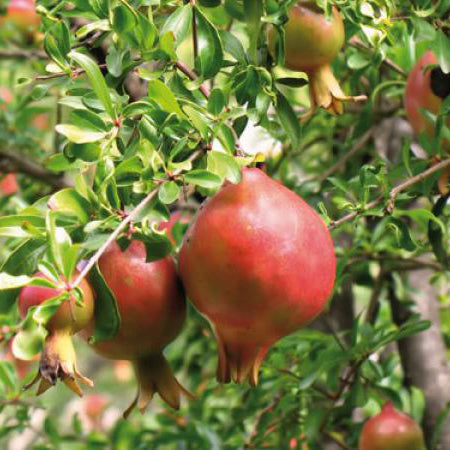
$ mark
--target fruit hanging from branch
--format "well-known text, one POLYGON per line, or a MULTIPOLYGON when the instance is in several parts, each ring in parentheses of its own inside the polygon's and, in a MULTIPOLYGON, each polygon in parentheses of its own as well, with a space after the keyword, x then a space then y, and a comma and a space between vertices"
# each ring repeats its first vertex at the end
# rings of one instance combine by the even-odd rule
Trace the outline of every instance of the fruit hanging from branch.
MULTIPOLYGON (((134 240, 123 252, 116 242, 109 246, 99 261, 99 269, 107 285, 115 297, 121 318, 120 328, 114 338, 93 344, 94 351, 110 359, 129 360, 133 362, 139 386, 137 395, 131 406, 123 413, 126 418, 136 405, 143 414, 156 392, 164 399, 163 400, 175 409, 179 408, 181 394, 192 396, 176 379, 162 352, 165 347, 176 338, 183 326, 186 315, 186 307, 183 290, 176 272, 175 263, 170 257, 146 263, 146 249, 143 242, 134 240)), ((90 331, 83 332, 83 337, 89 338, 90 331)))
POLYGON ((391 403, 386 403, 379 414, 365 423, 360 436, 358 450, 426 450, 423 433, 419 425, 409 416, 395 409, 391 403))
POLYGON ((227 184, 213 197, 203 205, 186 234, 179 255, 179 270, 188 296, 195 306, 210 322, 217 338, 219 355, 217 376, 219 383, 233 381, 240 383, 248 378, 252 386, 257 384, 259 368, 270 347, 281 338, 298 330, 322 312, 332 291, 335 277, 335 258, 332 240, 325 225, 315 211, 296 194, 272 179, 259 169, 244 169, 241 182, 237 184, 227 184))
MULTIPOLYGON (((438 65, 438 61, 435 55, 432 51, 427 51, 416 64, 408 77, 405 91, 404 102, 407 117, 416 135, 426 133, 431 140, 435 137, 436 125, 435 121, 426 115, 426 111, 436 117, 440 112, 443 101, 450 95, 450 74, 445 74, 438 65)), ((449 169, 447 169, 442 174, 438 182, 439 189, 442 195, 446 195, 449 191, 448 184, 448 180, 450 176, 449 169)), ((450 151, 450 142, 447 140, 443 140, 443 150, 450 151)), ((450 117, 446 119, 446 126, 450 128, 450 117)))
MULTIPOLYGON (((316 2, 308 1, 300 1, 289 10, 288 21, 285 26, 285 66, 291 70, 305 72, 309 78, 310 110, 302 116, 302 121, 310 118, 317 108, 323 108, 334 114, 343 114, 343 101, 363 101, 367 99, 365 95, 357 96, 349 96, 345 95, 334 75, 330 65, 342 47, 345 39, 344 25, 339 11, 333 6, 331 15, 328 19, 322 10, 317 6, 316 2)), ((275 56, 276 38, 275 29, 271 29, 269 33, 269 47, 275 56)))
MULTIPOLYGON (((77 395, 82 396, 82 392, 77 382, 78 381, 90 387, 94 386, 93 382, 79 373, 77 369, 75 350, 72 341, 72 336, 87 326, 92 319, 94 310, 94 296, 90 286, 86 280, 82 280, 80 287, 82 294, 82 301, 78 301, 66 282, 56 288, 51 288, 35 286, 27 286, 22 289, 19 296, 18 306, 21 317, 25 318, 31 307, 40 305, 63 294, 68 292, 68 298, 58 308, 53 316, 45 326, 48 333, 40 361, 38 374, 27 387, 28 388, 40 381, 36 395, 42 394, 56 383, 59 378, 77 395)), ((45 278, 43 274, 37 272, 36 277, 45 278)))

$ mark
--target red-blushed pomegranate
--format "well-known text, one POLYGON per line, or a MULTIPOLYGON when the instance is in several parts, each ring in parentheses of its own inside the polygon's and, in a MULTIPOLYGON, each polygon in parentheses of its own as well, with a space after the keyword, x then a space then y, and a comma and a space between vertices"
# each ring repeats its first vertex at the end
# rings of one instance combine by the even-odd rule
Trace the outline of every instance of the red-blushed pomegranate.
POLYGON ((426 450, 423 433, 419 425, 409 416, 395 409, 391 403, 387 403, 379 414, 366 422, 361 433, 359 443, 358 450, 426 450))
MULTIPOLYGON (((41 394, 55 384, 59 377, 70 389, 82 397, 82 392, 78 384, 77 380, 91 387, 93 386, 92 381, 80 374, 77 369, 76 356, 71 337, 89 324, 92 320, 94 309, 94 297, 90 285, 86 280, 82 280, 80 287, 83 294, 82 303, 77 302, 74 294, 58 308, 56 312, 46 325, 48 333, 41 358, 38 374, 27 387, 27 389, 40 380, 37 395, 41 394)), ((40 305, 66 291, 68 287, 65 283, 57 288, 48 288, 32 286, 24 287, 20 292, 18 304, 20 314, 23 319, 31 307, 40 305)), ((36 277, 45 278, 43 274, 37 272, 36 277)))
POLYGON ((217 377, 219 382, 228 382, 232 379, 239 384, 248 378, 252 385, 257 385, 259 368, 269 348, 279 339, 298 330, 323 310, 332 291, 335 277, 335 258, 332 240, 325 225, 316 212, 296 194, 272 179, 259 169, 244 169, 240 184, 227 184, 200 209, 185 236, 179 255, 179 271, 188 296, 198 310, 210 321, 217 337, 219 356, 217 377))
MULTIPOLYGON (((445 75, 440 68, 436 66, 438 62, 435 55, 432 51, 428 51, 422 56, 408 76, 405 92, 404 103, 408 119, 416 134, 427 133, 430 137, 434 137, 435 128, 435 124, 429 119, 425 115, 422 110, 428 111, 434 115, 439 113, 443 101, 450 93, 450 75, 445 75)), ((447 125, 450 126, 450 117, 447 121, 447 125)))
MULTIPOLYGON (((304 120, 310 117, 319 106, 334 114, 342 114, 343 110, 342 101, 361 101, 366 100, 366 96, 347 97, 343 92, 331 69, 330 65, 342 47, 345 39, 344 25, 339 11, 333 7, 331 16, 327 19, 323 11, 312 1, 300 1, 291 8, 288 14, 288 21, 285 27, 285 66, 292 70, 304 72, 308 75, 311 106, 310 111, 301 118, 304 120)), ((273 28, 269 33, 269 46, 274 54, 275 44, 275 32, 273 28)))
MULTIPOLYGON (((435 134, 435 123, 423 113, 427 111, 436 116, 440 111, 442 103, 450 94, 450 74, 444 74, 442 70, 437 66, 438 62, 435 54, 431 51, 427 51, 419 60, 409 75, 406 86, 404 100, 407 117, 414 131, 418 135, 425 132, 432 139, 435 134)), ((442 195, 446 195, 449 191, 448 186, 448 180, 450 176, 449 168, 442 173, 437 184, 442 195)), ((450 145, 449 141, 443 141, 444 151, 449 151, 450 145)), ((450 127, 450 116, 446 122, 447 127, 450 127)))
POLYGON ((6 16, 0 16, 0 25, 10 22, 12 23, 22 30, 28 32, 35 31, 38 29, 40 22, 40 16, 37 14, 34 0, 10 0, 7 10, 6 16))
POLYGON ((169 365, 162 353, 163 349, 178 335, 184 323, 186 315, 186 307, 183 290, 177 274, 174 260, 170 257, 147 263, 145 245, 139 241, 132 241, 124 252, 116 243, 109 246, 99 261, 99 269, 116 299, 121 319, 120 329, 113 339, 97 343, 93 347, 96 352, 110 359, 129 360, 133 362, 139 385, 137 396, 133 403, 124 413, 125 418, 136 405, 143 413, 156 392, 174 409, 179 409, 181 394, 191 395, 175 378, 169 365))
POLYGON ((1 178, 0 185, 0 196, 9 196, 15 194, 19 189, 15 174, 10 173, 1 178))

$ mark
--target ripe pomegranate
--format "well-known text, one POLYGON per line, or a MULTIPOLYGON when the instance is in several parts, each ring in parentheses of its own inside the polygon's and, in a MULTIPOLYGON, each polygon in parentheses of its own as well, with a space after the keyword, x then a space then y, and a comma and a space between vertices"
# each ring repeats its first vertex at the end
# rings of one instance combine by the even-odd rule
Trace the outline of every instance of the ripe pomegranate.
POLYGON ((217 337, 219 354, 217 378, 219 382, 243 382, 247 377, 252 385, 257 385, 259 368, 268 350, 277 340, 297 330, 314 318, 323 310, 332 291, 335 275, 335 258, 332 240, 326 227, 316 212, 294 193, 269 177, 259 169, 244 169, 241 182, 237 184, 227 184, 200 209, 184 239, 179 256, 180 273, 189 298, 200 312, 210 321, 217 337))
MULTIPOLYGON (((87 281, 83 280, 80 285, 83 295, 83 304, 77 304, 75 296, 71 294, 70 299, 59 306, 55 314, 46 325, 48 333, 41 358, 38 374, 27 387, 27 389, 40 380, 37 395, 41 394, 55 384, 59 377, 70 389, 82 397, 82 392, 78 384, 77 380, 91 387, 93 386, 93 382, 79 373, 76 364, 76 356, 71 337, 89 324, 92 319, 94 310, 94 297, 90 286, 87 281)), ((39 305, 50 299, 54 298, 68 289, 66 282, 57 288, 49 288, 30 286, 24 287, 20 292, 18 304, 20 314, 23 319, 31 307, 39 305)), ((42 273, 36 273, 36 277, 46 278, 42 273)))
MULTIPOLYGON (((437 58, 432 51, 427 51, 417 63, 409 75, 408 78, 405 91, 404 103, 408 119, 416 134, 426 132, 430 137, 434 136, 435 127, 434 123, 425 116, 421 110, 425 110, 435 115, 439 113, 442 103, 450 94, 450 76, 443 73, 440 67, 429 67, 438 64, 437 58)), ((447 121, 448 126, 450 126, 450 117, 447 121)))
POLYGON ((7 196, 15 194, 19 189, 15 174, 10 173, 3 177, 0 182, 0 195, 7 196))
POLYGON ((367 421, 363 428, 359 442, 358 450, 426 450, 423 433, 419 425, 409 416, 395 409, 391 403, 387 403, 382 409, 381 413, 367 421))
MULTIPOLYGON (((437 58, 432 51, 427 51, 417 63, 409 75, 406 86, 404 101, 407 117, 416 134, 426 133, 432 139, 435 133, 435 124, 422 112, 424 110, 436 115, 440 112, 442 103, 450 94, 450 74, 444 74, 440 67, 429 67, 438 64, 437 58)), ((438 182, 438 186, 442 195, 446 195, 449 191, 447 186, 450 175, 450 170, 446 169, 442 174, 438 182)), ((450 145, 449 141, 443 141, 444 150, 449 151, 450 145)), ((445 123, 450 128, 450 116, 445 123)))
POLYGON ((37 30, 40 23, 40 16, 37 14, 34 0, 10 0, 7 10, 6 16, 0 16, 0 26, 10 22, 22 30, 28 32, 37 30))
POLYGON ((173 408, 179 409, 181 393, 192 396, 175 378, 169 365, 162 353, 163 348, 176 338, 182 328, 186 314, 186 307, 182 287, 177 276, 174 261, 170 256, 147 264, 145 245, 139 241, 132 241, 126 250, 122 251, 116 243, 109 246, 99 261, 99 268, 107 284, 115 296, 121 317, 120 329, 113 339, 96 343, 93 347, 96 352, 110 359, 129 360, 133 362, 139 385, 137 396, 133 403, 124 413, 125 418, 136 405, 143 413, 156 392, 173 408))
MULTIPOLYGON (((310 111, 303 116, 303 120, 307 119, 320 107, 325 109, 334 114, 342 114, 343 110, 342 101, 361 101, 366 100, 366 96, 346 96, 343 92, 331 69, 330 65, 344 44, 345 34, 342 18, 338 10, 333 6, 331 17, 327 19, 323 11, 317 6, 316 2, 302 0, 292 7, 288 14, 288 21, 285 27, 285 66, 292 70, 304 72, 308 75, 311 106, 310 111)), ((275 29, 269 31, 269 47, 274 55, 275 43, 275 29)))

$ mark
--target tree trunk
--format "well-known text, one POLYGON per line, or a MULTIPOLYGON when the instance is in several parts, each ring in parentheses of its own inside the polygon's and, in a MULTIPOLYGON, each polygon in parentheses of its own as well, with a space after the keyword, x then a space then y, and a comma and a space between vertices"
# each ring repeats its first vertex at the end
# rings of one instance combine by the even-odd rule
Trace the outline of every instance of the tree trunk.
MULTIPOLYGON (((430 449, 431 439, 436 429, 438 417, 450 403, 450 367, 446 359, 446 348, 440 329, 439 306, 436 292, 429 280, 432 272, 428 270, 421 270, 410 274, 410 284, 412 289, 411 300, 415 302, 414 310, 418 312, 422 319, 431 321, 431 327, 423 332, 404 339, 398 342, 399 350, 405 377, 405 384, 409 386, 413 385, 419 388, 424 392, 426 403, 423 425, 426 439, 430 449)), ((393 318, 396 324, 400 325, 406 321, 411 314, 409 308, 397 299, 391 286, 390 297, 393 318)), ((447 415, 445 422, 442 427, 440 437, 435 449, 446 450, 450 449, 450 415, 447 415)))

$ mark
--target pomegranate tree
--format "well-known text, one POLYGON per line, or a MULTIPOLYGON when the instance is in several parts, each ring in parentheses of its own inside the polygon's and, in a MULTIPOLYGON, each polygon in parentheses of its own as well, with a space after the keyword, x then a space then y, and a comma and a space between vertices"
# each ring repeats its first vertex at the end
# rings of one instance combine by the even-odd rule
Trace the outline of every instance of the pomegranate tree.
MULTIPOLYGON (((40 380, 37 395, 41 394, 55 384, 59 377, 70 389, 82 397, 82 392, 76 380, 91 387, 93 386, 92 381, 80 374, 77 369, 76 356, 71 337, 89 324, 92 319, 94 310, 94 297, 90 286, 87 281, 83 280, 80 285, 83 296, 81 302, 77 301, 66 281, 56 288, 32 286, 24 287, 20 292, 18 304, 20 314, 23 319, 31 307, 40 305, 49 300, 56 297, 69 290, 69 298, 60 305, 46 326, 48 332, 40 362, 39 371, 34 380, 26 387, 30 387, 40 380)), ((45 278, 42 273, 36 273, 36 277, 45 278)))
MULTIPOLYGON (((309 112, 303 116, 303 120, 309 118, 319 106, 334 114, 341 114, 343 110, 342 101, 360 101, 365 100, 366 96, 346 96, 343 92, 333 73, 330 65, 342 47, 345 39, 344 25, 339 11, 333 6, 331 15, 328 19, 314 1, 300 1, 290 9, 288 15, 288 21, 285 27, 285 64, 288 69, 304 72, 308 75, 311 107, 309 112)), ((272 28, 269 34, 269 46, 274 53, 275 43, 275 32, 272 28)))
MULTIPOLYGON (((176 338, 183 326, 186 314, 186 307, 183 291, 177 275, 173 259, 169 257, 148 263, 146 261, 146 249, 141 241, 133 241, 123 252, 116 242, 109 246, 99 261, 99 268, 107 285, 115 296, 121 319, 120 328, 114 338, 93 344, 94 350, 107 358, 133 361, 139 386, 136 398, 130 407, 124 413, 125 418, 136 405, 143 413, 156 392, 174 409, 179 409, 181 394, 191 395, 176 379, 162 352, 167 345, 176 338)), ((90 333, 84 333, 85 338, 90 333)))
POLYGON ((40 23, 40 16, 37 14, 34 0, 10 0, 7 10, 6 16, 0 16, 0 25, 10 22, 12 23, 24 31, 36 31, 40 23))
POLYGON ((360 437, 358 449, 361 450, 426 450, 422 429, 411 417, 395 409, 391 403, 387 403, 379 414, 365 423, 360 437))
POLYGON ((259 169, 244 169, 241 182, 237 184, 227 184, 213 197, 203 205, 186 234, 179 254, 179 269, 188 296, 195 306, 211 323, 218 341, 219 358, 217 376, 219 382, 228 382, 232 379, 239 384, 248 378, 252 385, 257 385, 259 368, 268 350, 277 340, 297 330, 314 318, 323 310, 332 291, 335 275, 335 258, 332 240, 325 225, 315 211, 296 194, 272 179, 259 169))

